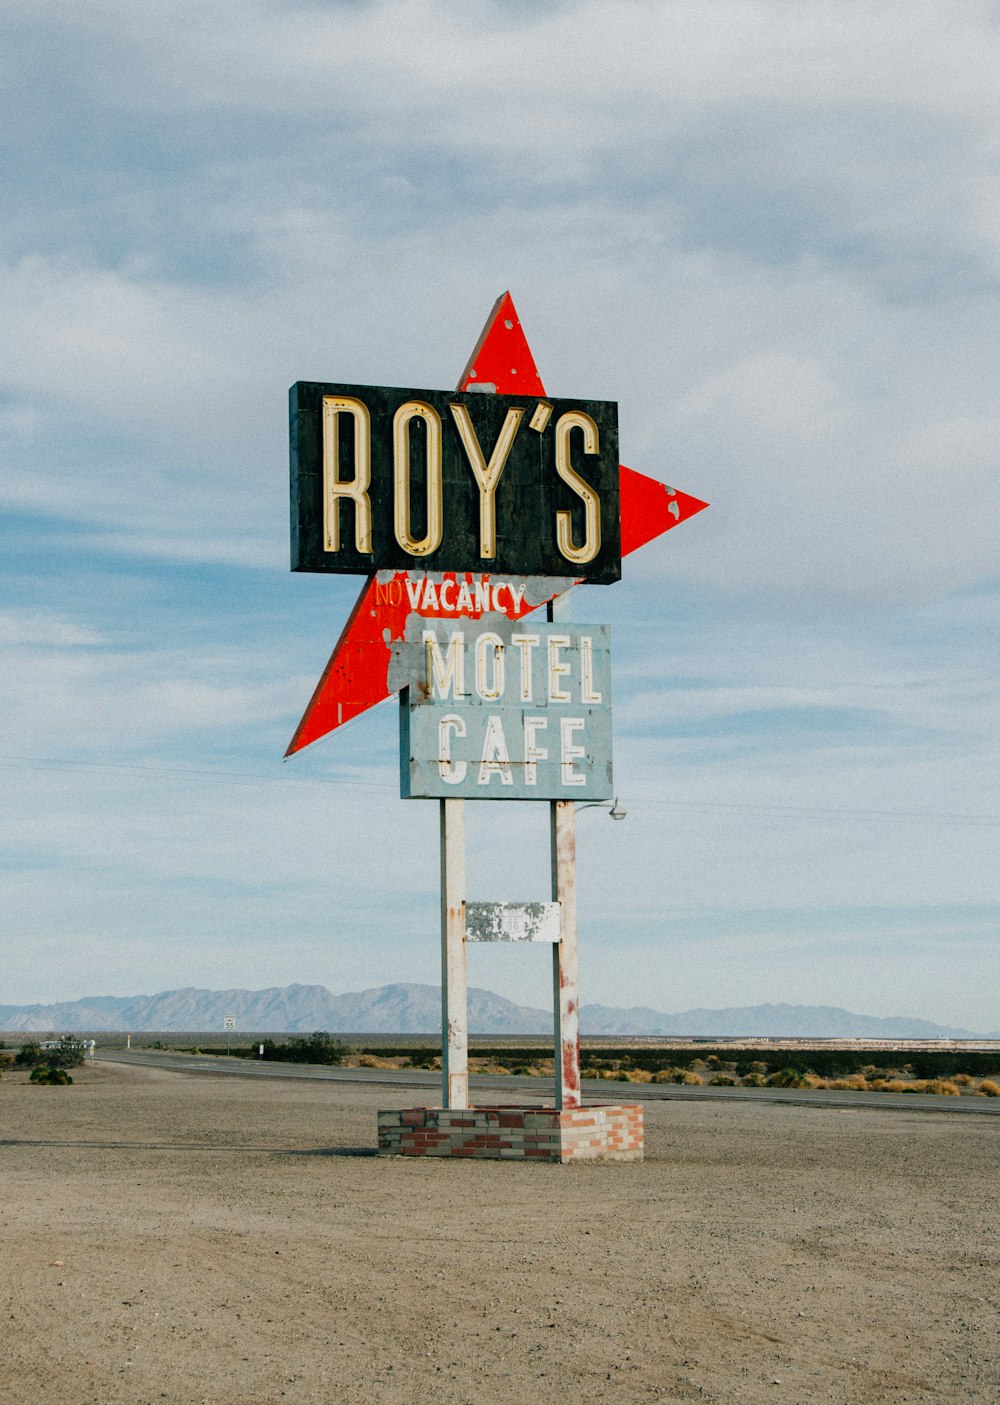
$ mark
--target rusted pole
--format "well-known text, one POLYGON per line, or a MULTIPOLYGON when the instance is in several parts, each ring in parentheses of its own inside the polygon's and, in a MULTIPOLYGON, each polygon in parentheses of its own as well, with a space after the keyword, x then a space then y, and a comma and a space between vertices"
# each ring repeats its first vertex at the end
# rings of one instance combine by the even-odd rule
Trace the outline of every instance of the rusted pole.
POLYGON ((575 803, 571 801, 551 801, 552 896, 560 904, 560 941, 553 946, 553 995, 555 1054, 555 1096, 557 1108, 575 1108, 581 1105, 579 1022, 578 1009, 576 867, 575 803))
MULTIPOLYGON (((575 803, 571 801, 552 801, 550 805, 551 866, 552 898, 560 904, 560 941, 553 946, 553 998, 555 1061, 555 1102, 557 1108, 575 1108, 581 1106, 578 975, 577 960, 577 911, 575 803)), ((555 597, 546 608, 550 622, 568 621, 571 617, 569 591, 555 597)))
POLYGON ((441 925, 442 952, 442 1106, 446 1108, 465 1108, 469 1106, 468 1083, 468 1028, 465 929, 465 828, 464 799, 441 799, 440 804, 441 925))

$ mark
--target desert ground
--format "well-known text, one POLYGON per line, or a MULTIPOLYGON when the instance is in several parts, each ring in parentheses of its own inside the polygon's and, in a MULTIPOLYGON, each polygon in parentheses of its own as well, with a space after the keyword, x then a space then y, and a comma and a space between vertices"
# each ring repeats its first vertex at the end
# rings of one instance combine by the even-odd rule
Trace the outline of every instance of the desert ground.
POLYGON ((7 1073, 0 1082, 1 1400, 7 1405, 255 1405, 259 1402, 488 1405, 492 1402, 827 1402, 996 1402, 1000 1396, 1000 1233, 997 1217, 1000 1124, 996 1117, 680 1101, 646 1105, 647 1158, 642 1164, 540 1165, 375 1158, 375 1109, 406 1105, 406 1093, 323 1083, 198 1077, 102 1064, 76 1071, 72 1088, 28 1086, 25 1075, 7 1073))

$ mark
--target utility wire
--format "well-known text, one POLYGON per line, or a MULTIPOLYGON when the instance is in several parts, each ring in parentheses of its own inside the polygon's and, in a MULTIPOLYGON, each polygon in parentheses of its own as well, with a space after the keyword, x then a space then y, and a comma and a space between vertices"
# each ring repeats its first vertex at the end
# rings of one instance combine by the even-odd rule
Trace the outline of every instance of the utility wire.
MULTIPOLYGON (((697 800, 666 797, 622 796, 623 805, 628 809, 674 809, 786 815, 817 819, 882 819, 914 822, 992 827, 1000 824, 1000 815, 936 811, 901 810, 697 800)), ((151 764, 84 760, 0 754, 0 766, 35 768, 72 767, 102 771, 185 777, 246 785, 275 784, 313 787, 345 787, 377 793, 396 793, 395 784, 338 777, 291 776, 283 767, 273 773, 251 773, 202 768, 164 766, 151 764)))

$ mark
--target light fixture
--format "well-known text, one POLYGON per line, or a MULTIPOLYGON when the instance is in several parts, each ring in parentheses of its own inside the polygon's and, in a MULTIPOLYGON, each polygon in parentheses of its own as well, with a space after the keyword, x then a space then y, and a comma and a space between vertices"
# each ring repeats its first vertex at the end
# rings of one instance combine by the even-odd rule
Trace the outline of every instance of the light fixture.
POLYGON ((610 817, 614 820, 622 820, 626 818, 627 812, 620 805, 617 795, 612 802, 591 802, 577 806, 577 813, 590 808, 602 808, 607 809, 610 817))

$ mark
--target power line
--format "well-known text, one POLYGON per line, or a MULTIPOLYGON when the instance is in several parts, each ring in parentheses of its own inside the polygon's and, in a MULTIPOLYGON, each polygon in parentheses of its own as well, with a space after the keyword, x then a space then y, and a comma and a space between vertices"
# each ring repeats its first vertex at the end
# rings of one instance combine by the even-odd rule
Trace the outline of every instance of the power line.
MULTIPOLYGON (((623 797, 628 809, 674 809, 786 815, 817 819, 875 819, 991 827, 1000 824, 1000 815, 937 811, 875 809, 859 807, 809 806, 782 803, 713 801, 663 797, 623 797)), ((274 784, 315 787, 345 787, 379 793, 395 793, 395 785, 336 777, 291 776, 283 767, 274 773, 252 773, 203 768, 166 766, 151 764, 0 754, 0 765, 46 769, 59 766, 101 771, 184 777, 247 785, 274 784)))
POLYGON ((925 822, 967 824, 990 826, 1000 825, 1000 815, 933 811, 914 811, 862 808, 858 807, 808 806, 746 802, 700 801, 694 800, 629 798, 629 808, 658 808, 665 806, 684 808, 761 813, 779 813, 819 818, 882 818, 925 822))
POLYGON ((358 781, 335 777, 330 778, 295 776, 277 771, 273 774, 238 772, 202 768, 176 767, 148 764, 46 757, 32 757, 0 754, 0 765, 45 769, 59 766, 81 768, 101 771, 189 777, 247 784, 280 784, 288 786, 346 786, 354 788, 379 791, 395 790, 394 786, 368 781, 358 781))

